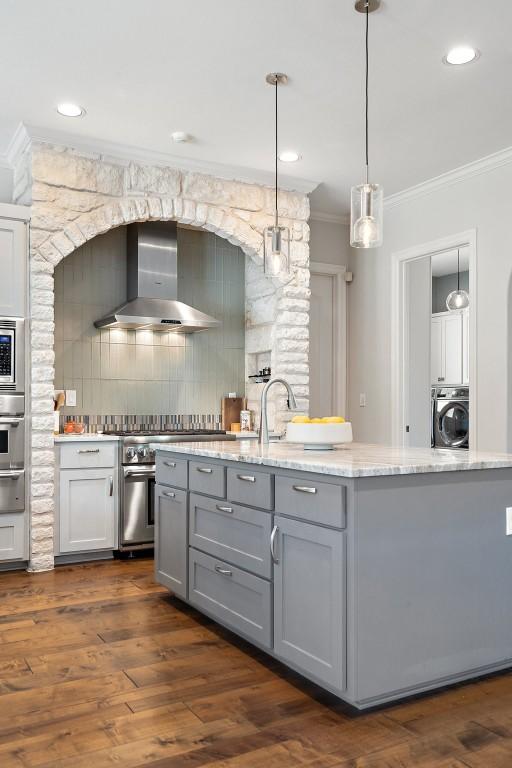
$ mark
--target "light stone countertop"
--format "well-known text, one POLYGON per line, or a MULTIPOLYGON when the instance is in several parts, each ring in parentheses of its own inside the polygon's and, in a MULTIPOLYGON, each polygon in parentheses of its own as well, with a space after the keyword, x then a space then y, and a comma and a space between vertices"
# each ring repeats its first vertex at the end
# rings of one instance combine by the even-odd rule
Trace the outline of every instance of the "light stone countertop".
POLYGON ((54 436, 54 443, 79 442, 118 442, 119 438, 118 436, 106 435, 99 433, 94 434, 92 433, 86 433, 82 434, 60 434, 54 436))
POLYGON ((442 450, 414 448, 402 448, 380 445, 357 443, 338 445, 334 451, 304 451, 301 445, 281 442, 262 447, 254 440, 233 441, 201 443, 197 442, 164 444, 151 444, 155 450, 274 467, 352 478, 423 473, 504 468, 512 468, 512 454, 491 453, 457 450, 442 450))

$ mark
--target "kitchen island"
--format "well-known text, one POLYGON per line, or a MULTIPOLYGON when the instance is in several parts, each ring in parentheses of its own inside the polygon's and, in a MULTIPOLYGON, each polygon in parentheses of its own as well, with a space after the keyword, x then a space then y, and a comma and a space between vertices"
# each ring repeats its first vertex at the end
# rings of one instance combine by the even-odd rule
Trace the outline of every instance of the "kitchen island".
POLYGON ((156 445, 156 579, 190 604, 354 706, 361 709, 512 666, 512 538, 506 510, 512 506, 512 455, 443 451, 351 444, 330 452, 304 452, 300 446, 277 442, 264 446, 244 440, 228 443, 156 445))

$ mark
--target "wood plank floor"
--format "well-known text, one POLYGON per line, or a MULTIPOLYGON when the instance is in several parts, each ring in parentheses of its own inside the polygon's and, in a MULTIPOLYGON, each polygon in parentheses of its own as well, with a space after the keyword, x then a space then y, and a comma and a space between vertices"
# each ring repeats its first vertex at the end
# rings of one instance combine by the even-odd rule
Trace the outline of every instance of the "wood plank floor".
POLYGON ((144 765, 154 768, 287 768, 293 766, 325 768, 512 768, 512 675, 504 674, 368 714, 352 715, 341 704, 179 602, 152 581, 152 561, 141 559, 64 567, 47 574, 0 573, 0 768, 137 768, 144 765))

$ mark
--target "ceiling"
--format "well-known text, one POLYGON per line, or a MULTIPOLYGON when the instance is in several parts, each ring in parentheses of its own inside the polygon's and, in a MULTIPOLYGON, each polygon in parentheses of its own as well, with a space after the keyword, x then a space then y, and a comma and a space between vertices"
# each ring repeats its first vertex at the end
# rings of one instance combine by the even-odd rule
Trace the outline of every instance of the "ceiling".
MULTIPOLYGON (((0 151, 4 153, 19 122, 183 157, 261 171, 273 169, 273 92, 264 80, 266 72, 279 70, 289 74, 290 84, 281 91, 281 148, 294 148, 303 156, 299 162, 280 167, 289 175, 320 182, 312 197, 312 209, 333 215, 347 213, 350 185, 362 181, 363 151, 363 69, 364 17, 354 11, 352 0, 88 0, 82 3, 65 0, 3 0, 0 40, 0 151), (55 104, 67 100, 77 102, 88 110, 85 118, 67 119, 56 114, 55 104), (169 133, 181 129, 195 136, 194 143, 172 144, 169 133)), ((389 195, 511 145, 512 103, 510 92, 512 2, 496 0, 491 5, 481 0, 384 0, 380 11, 370 16, 370 172, 389 195), (478 62, 462 67, 448 67, 440 61, 450 46, 471 43, 483 52, 478 62)))

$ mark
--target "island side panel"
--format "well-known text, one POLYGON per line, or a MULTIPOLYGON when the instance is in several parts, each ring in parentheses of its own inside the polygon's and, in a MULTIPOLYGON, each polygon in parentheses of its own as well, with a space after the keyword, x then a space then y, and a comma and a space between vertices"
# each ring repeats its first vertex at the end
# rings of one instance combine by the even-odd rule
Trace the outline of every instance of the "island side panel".
POLYGON ((506 536, 505 508, 512 505, 512 469, 497 469, 358 479, 356 483, 353 548, 354 636, 355 697, 359 704, 368 705, 456 680, 512 665, 512 536, 506 536))

